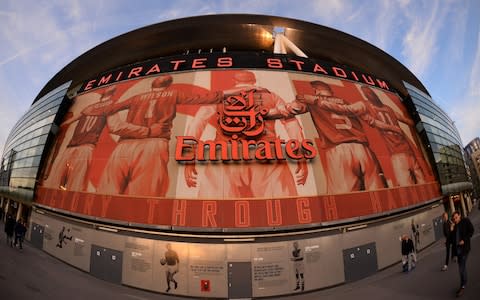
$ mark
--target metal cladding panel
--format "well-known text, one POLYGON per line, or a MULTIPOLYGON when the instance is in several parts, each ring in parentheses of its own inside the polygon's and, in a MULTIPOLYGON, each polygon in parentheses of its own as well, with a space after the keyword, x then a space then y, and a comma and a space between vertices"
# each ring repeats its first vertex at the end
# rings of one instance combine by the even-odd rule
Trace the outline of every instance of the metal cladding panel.
POLYGON ((359 245, 355 247, 343 250, 344 263, 345 279, 347 281, 353 281, 358 280, 373 274, 377 271, 378 267, 377 260, 377 252, 375 243, 370 243, 363 245, 359 245))
POLYGON ((34 223, 32 223, 31 228, 31 232, 30 241, 33 246, 39 249, 43 249, 44 231, 45 228, 42 226, 38 224, 34 223))
POLYGON ((122 273, 123 257, 123 253, 119 251, 101 246, 92 244, 91 247, 90 273, 94 276, 103 280, 118 284, 122 283, 122 273))

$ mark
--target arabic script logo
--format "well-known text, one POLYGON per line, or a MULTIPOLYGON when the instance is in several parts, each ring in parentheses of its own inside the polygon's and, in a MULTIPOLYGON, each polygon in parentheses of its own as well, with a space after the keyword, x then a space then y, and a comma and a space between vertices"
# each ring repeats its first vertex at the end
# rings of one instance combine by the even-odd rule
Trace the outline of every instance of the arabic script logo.
POLYGON ((224 100, 223 104, 223 108, 219 113, 219 124, 226 135, 231 135, 234 140, 242 136, 249 138, 254 138, 262 134, 265 126, 263 117, 269 112, 266 108, 259 109, 259 106, 255 104, 254 94, 256 90, 251 90, 247 92, 242 92, 238 95, 233 95, 224 100))

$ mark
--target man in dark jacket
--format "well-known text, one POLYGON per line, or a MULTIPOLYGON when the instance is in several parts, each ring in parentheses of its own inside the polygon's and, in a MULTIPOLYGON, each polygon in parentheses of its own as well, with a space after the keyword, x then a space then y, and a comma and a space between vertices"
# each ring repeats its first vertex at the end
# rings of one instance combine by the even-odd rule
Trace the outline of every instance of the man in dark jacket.
POLYGON ((414 244, 412 240, 405 233, 402 237, 401 245, 402 261, 403 272, 408 272, 414 268, 415 268, 416 262, 416 258, 414 244))
POLYGON ((23 246, 22 246, 26 231, 26 227, 24 224, 23 220, 19 220, 15 225, 14 230, 15 236, 15 240, 14 245, 16 248, 17 244, 19 245, 19 249, 23 249, 23 246))
POLYGON ((459 212, 454 212, 452 218, 455 225, 452 238, 453 242, 453 250, 457 257, 459 267, 460 281, 460 287, 457 292, 457 297, 463 295, 465 287, 467 280, 467 276, 466 263, 470 249, 470 240, 473 234, 474 230, 473 224, 471 222, 468 218, 462 218, 459 212))
POLYGON ((11 216, 13 215, 8 214, 5 222, 5 226, 4 229, 6 234, 7 240, 6 239, 7 245, 13 246, 13 236, 15 223, 15 219, 11 216))

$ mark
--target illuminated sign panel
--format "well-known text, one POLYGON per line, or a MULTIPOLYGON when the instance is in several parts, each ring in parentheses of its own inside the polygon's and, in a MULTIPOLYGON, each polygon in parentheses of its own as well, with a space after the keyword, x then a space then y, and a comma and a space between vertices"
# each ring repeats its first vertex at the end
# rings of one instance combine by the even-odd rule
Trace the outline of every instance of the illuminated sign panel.
POLYGON ((172 73, 152 72, 123 81, 115 71, 110 78, 120 78, 106 84, 100 84, 101 79, 93 79, 87 82, 77 97, 62 125, 39 186, 37 203, 58 209, 97 218, 141 224, 190 228, 288 228, 328 222, 342 222, 356 218, 382 214, 423 203, 440 196, 439 188, 410 119, 398 96, 384 87, 359 80, 347 80, 340 76, 268 68, 263 69, 201 70, 172 73))
POLYGON ((259 53, 210 53, 204 55, 200 54, 196 55, 183 55, 174 57, 155 59, 121 68, 101 74, 97 77, 87 81, 80 90, 80 92, 86 91, 103 86, 128 80, 165 73, 174 72, 193 71, 211 69, 258 69, 285 70, 331 76, 364 83, 384 89, 391 90, 390 86, 386 80, 380 79, 372 75, 317 59, 306 58, 294 56, 259 53))

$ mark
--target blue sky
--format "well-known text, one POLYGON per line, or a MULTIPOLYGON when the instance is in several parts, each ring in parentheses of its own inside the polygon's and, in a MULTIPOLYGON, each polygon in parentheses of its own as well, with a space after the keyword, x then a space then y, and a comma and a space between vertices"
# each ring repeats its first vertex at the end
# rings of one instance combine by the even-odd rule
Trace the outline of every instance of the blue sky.
POLYGON ((331 27, 358 37, 382 49, 405 65, 422 81, 434 99, 453 119, 465 145, 480 134, 480 0, 376 0, 362 1, 320 0, 316 1, 266 0, 221 1, 179 0, 170 1, 88 0, 1 0, 0 8, 0 151, 14 124, 29 107, 41 88, 62 68, 79 55, 101 43, 116 36, 144 26, 177 18, 207 14, 242 13, 274 15, 299 19, 331 27))

